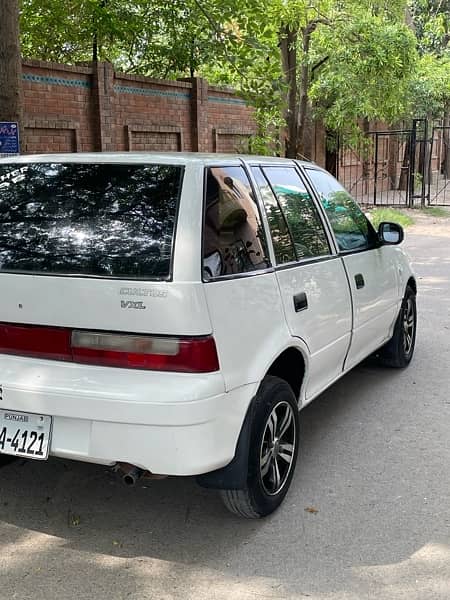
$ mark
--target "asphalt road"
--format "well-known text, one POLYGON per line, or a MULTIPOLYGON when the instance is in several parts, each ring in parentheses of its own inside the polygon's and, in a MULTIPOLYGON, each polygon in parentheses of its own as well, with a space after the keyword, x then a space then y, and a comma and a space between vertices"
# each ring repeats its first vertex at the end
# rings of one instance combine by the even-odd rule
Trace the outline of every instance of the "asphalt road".
POLYGON ((302 412, 302 448, 293 486, 281 510, 264 521, 242 521, 227 513, 214 493, 197 488, 193 480, 173 479, 151 483, 148 488, 126 488, 103 467, 53 460, 43 463, 16 461, 0 469, 0 600, 102 600, 106 599, 211 600, 293 599, 330 600, 429 600, 450 598, 450 221, 437 225, 414 227, 407 236, 406 246, 413 256, 418 277, 420 321, 415 358, 409 369, 401 372, 364 365, 351 372, 302 412))

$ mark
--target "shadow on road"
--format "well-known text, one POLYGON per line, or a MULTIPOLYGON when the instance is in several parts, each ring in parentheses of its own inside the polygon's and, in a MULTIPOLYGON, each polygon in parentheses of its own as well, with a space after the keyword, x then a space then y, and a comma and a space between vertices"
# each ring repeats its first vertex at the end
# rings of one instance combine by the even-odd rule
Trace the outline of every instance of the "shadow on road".
MULTIPOLYGON (((226 512, 215 493, 198 487, 193 479, 171 479, 149 483, 149 488, 127 488, 105 467, 52 459, 47 462, 15 461, 0 469, 0 567, 4 583, 21 598, 48 598, 48 573, 54 578, 54 590, 66 592, 69 580, 74 598, 203 598, 248 600, 260 596, 276 598, 356 599, 366 597, 371 581, 380 586, 392 585, 391 591, 372 597, 393 598, 407 592, 411 600, 424 598, 423 590, 449 584, 450 518, 447 466, 450 462, 450 404, 446 390, 450 387, 448 331, 443 330, 437 307, 444 311, 450 283, 434 261, 423 265, 423 277, 438 277, 439 299, 428 293, 418 297, 426 317, 420 324, 416 357, 410 368, 402 372, 379 368, 368 361, 347 375, 301 413, 302 433, 300 459, 291 490, 281 510, 262 522, 239 520, 226 512), (419 581, 417 589, 408 587, 413 580, 419 581), (143 595, 149 585, 155 595, 143 595), (113 595, 117 585, 121 595, 113 595)), ((13 598, 12 593, 0 592, 0 598, 13 598)))
POLYGON ((95 555, 125 558, 147 557, 179 566, 189 565, 238 574, 243 577, 282 577, 287 591, 309 583, 315 569, 331 563, 333 570, 355 564, 374 565, 394 563, 407 559, 431 539, 449 542, 435 521, 424 525, 438 508, 432 498, 436 488, 417 459, 417 433, 414 402, 404 394, 400 397, 394 390, 408 391, 414 370, 401 373, 375 367, 368 363, 348 375, 302 412, 302 452, 293 487, 282 509, 271 518, 258 522, 238 520, 224 511, 215 493, 197 487, 193 479, 174 478, 150 483, 148 488, 127 488, 104 467, 53 459, 45 463, 18 460, 1 469, 1 517, 7 528, 8 545, 17 544, 30 530, 57 538, 56 553, 68 548, 95 555), (319 510, 315 515, 304 510, 311 506, 319 510), (429 499, 428 507, 423 503, 427 495, 429 499))

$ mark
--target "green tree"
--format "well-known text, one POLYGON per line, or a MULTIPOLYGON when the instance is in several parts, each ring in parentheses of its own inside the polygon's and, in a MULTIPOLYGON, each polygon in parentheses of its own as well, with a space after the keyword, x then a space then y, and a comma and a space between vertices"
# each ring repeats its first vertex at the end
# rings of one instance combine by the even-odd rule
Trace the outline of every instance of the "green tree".
MULTIPOLYGON (((415 77, 412 81, 409 92, 409 96, 412 100, 409 114, 429 119, 443 119, 443 124, 449 127, 450 123, 450 0, 411 0, 409 7, 411 18, 411 26, 416 34, 418 47, 420 55, 415 77)), ((448 129, 443 129, 444 153, 442 166, 444 175, 450 178, 450 133, 448 129)))
MULTIPOLYGON (((205 76, 213 83, 233 85, 254 107, 261 135, 251 140, 252 150, 258 151, 271 139, 271 151, 291 156, 308 155, 309 123, 313 115, 321 118, 331 130, 356 132, 357 119, 382 119, 391 123, 408 113, 407 99, 416 71, 417 57, 414 32, 405 22, 406 0, 184 0, 85 0, 22 0, 23 51, 26 56, 68 62, 96 59, 112 61, 118 69, 160 77, 205 76), (284 149, 279 143, 285 137, 284 149)), ((410 8, 411 19, 425 18, 424 5, 438 0, 414 0, 422 6, 421 11, 410 8)), ((446 26, 440 15, 433 22, 446 26)), ((425 22, 420 31, 428 32, 430 28, 425 22)))
MULTIPOLYGON (((241 0, 235 5, 234 29, 239 34, 226 40, 233 58, 231 82, 263 109, 284 115, 287 133, 286 152, 287 156, 308 155, 308 134, 307 121, 313 107, 332 129, 341 131, 360 118, 376 118, 391 121, 399 118, 406 111, 405 92, 417 58, 414 35, 404 22, 405 1, 399 0, 389 3, 381 1, 329 0, 241 0)), ((220 80, 230 69, 226 62, 221 68, 205 66, 207 75, 220 80)), ((210 0, 211 13, 214 3, 210 0)))
POLYGON ((324 56, 328 57, 321 67, 320 72, 311 83, 311 97, 315 105, 316 114, 320 116, 329 129, 351 136, 357 134, 357 123, 359 119, 382 120, 388 123, 394 123, 406 113, 409 107, 408 91, 415 73, 417 57, 415 46, 415 39, 411 31, 403 22, 389 18, 384 15, 365 13, 361 12, 356 19, 345 21, 340 27, 324 31, 317 41, 317 57, 324 56))
POLYGON ((193 0, 173 0, 169 2, 153 0, 22 0, 22 50, 24 56, 38 59, 70 63, 93 60, 112 61, 118 69, 126 71, 166 78, 195 74, 201 64, 214 58, 214 51, 220 49, 220 43, 204 13, 193 0))
POLYGON ((448 50, 450 39, 450 0, 411 0, 409 4, 408 9, 410 16, 410 22, 415 32, 418 43, 418 48, 421 54, 431 53, 435 55, 440 56, 448 50))

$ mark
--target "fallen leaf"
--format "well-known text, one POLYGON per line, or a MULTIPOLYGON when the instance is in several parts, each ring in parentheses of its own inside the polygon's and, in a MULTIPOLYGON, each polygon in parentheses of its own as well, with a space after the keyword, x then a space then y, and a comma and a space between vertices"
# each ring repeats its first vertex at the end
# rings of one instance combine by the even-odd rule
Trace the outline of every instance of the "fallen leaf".
POLYGON ((319 511, 315 507, 311 506, 305 508, 305 511, 311 514, 317 514, 319 511))
POLYGON ((81 522, 81 518, 80 515, 75 514, 70 511, 69 510, 68 517, 68 521, 69 527, 77 527, 79 526, 81 522))

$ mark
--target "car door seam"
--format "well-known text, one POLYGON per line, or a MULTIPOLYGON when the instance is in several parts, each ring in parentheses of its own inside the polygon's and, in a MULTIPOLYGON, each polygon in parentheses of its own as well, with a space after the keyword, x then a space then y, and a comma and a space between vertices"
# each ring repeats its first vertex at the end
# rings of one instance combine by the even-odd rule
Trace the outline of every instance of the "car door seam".
POLYGON ((348 291, 350 296, 351 312, 351 319, 350 336, 349 341, 342 365, 342 371, 344 371, 346 362, 352 345, 353 340, 353 336, 355 321, 355 308, 352 291, 349 274, 343 257, 340 257, 341 262, 346 276, 348 291))

